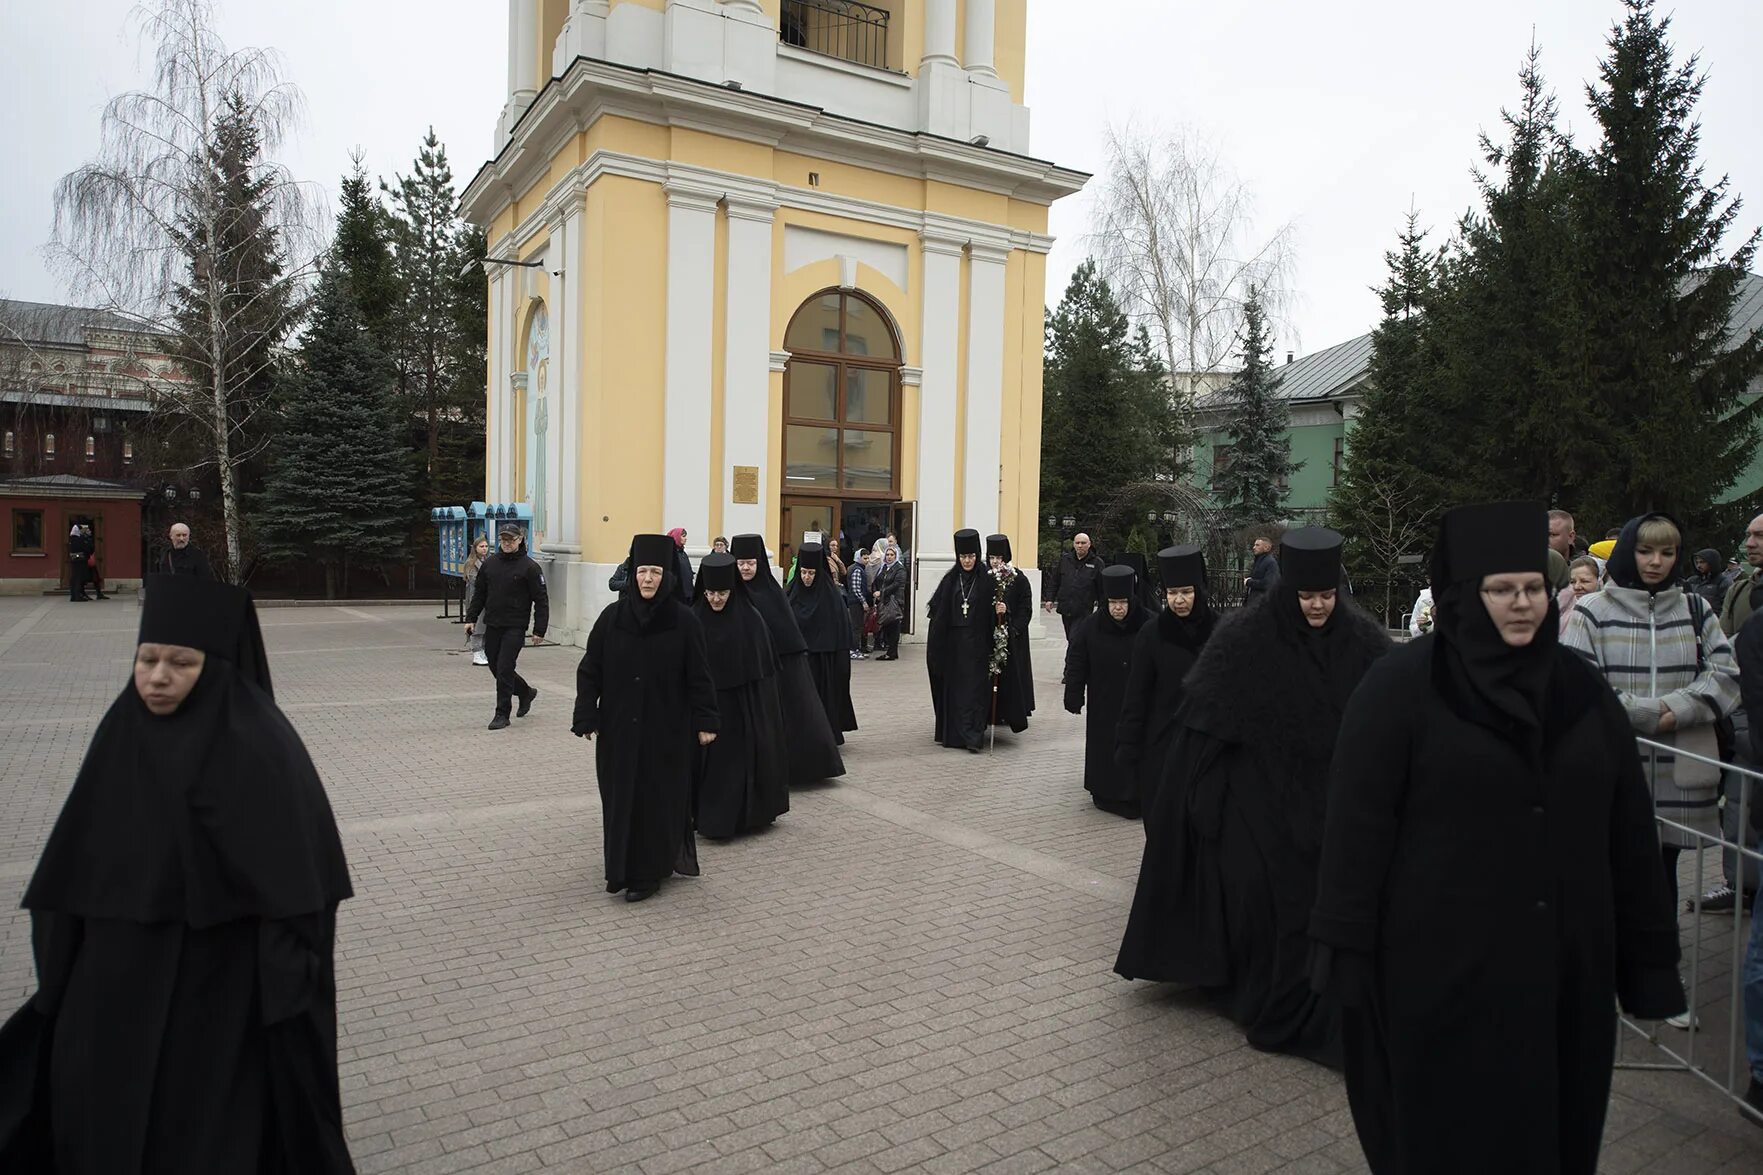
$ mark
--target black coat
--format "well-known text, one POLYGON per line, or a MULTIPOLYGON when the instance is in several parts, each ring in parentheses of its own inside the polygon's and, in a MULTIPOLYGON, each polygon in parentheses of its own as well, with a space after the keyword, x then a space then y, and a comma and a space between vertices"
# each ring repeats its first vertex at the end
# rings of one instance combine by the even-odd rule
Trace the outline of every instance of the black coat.
POLYGON ((1084 560, 1078 560, 1074 551, 1064 551, 1044 586, 1044 598, 1055 601, 1055 609, 1061 616, 1078 617, 1087 615, 1099 606, 1101 593, 1100 575, 1106 563, 1093 548, 1084 560))
POLYGON ((763 619, 778 663, 778 688, 788 740, 789 783, 796 787, 846 774, 837 743, 843 739, 833 729, 809 666, 810 654, 785 590, 778 584, 769 567, 761 565, 753 582, 744 582, 738 587, 763 619))
POLYGON ((526 631, 530 616, 533 634, 542 637, 547 632, 549 611, 547 586, 541 569, 530 557, 517 552, 511 557, 500 551, 494 551, 480 566, 465 617, 468 623, 475 623, 482 614, 485 626, 526 631))
POLYGON ((1277 557, 1271 551, 1255 556, 1245 590, 1245 594, 1250 601, 1257 597, 1271 594, 1279 579, 1279 566, 1277 557))
POLYGON ((1124 620, 1116 622, 1105 608, 1081 620, 1072 631, 1065 662, 1065 708, 1072 713, 1083 712, 1087 705, 1084 785, 1098 803, 1114 806, 1126 814, 1138 814, 1137 790, 1134 770, 1115 764, 1115 735, 1124 704, 1135 641, 1153 617, 1135 601, 1124 620))
POLYGON ((1311 933, 1332 956, 1329 979, 1346 1004, 1346 1063, 1353 1114, 1372 1167, 1381 1172, 1593 1172, 1611 1083, 1617 1001, 1639 1018, 1661 1018, 1682 1010, 1676 921, 1659 860, 1652 808, 1629 722, 1609 687, 1566 647, 1555 650, 1540 750, 1532 752, 1498 734, 1433 664, 1434 636, 1419 638, 1372 669, 1347 708, 1333 765, 1326 834, 1311 933))
POLYGON ((1029 628, 1034 616, 1033 591, 1024 575, 1019 570, 1004 593, 1004 601, 1007 607, 1009 657, 998 684, 998 701, 997 722, 1009 726, 1015 733, 1024 730, 1035 708, 1033 672, 1029 641, 1029 628))
POLYGON ((711 838, 727 838, 768 825, 789 809, 787 735, 778 689, 777 662, 765 624, 744 596, 736 595, 719 615, 701 600, 693 607, 710 647, 710 669, 717 688, 717 704, 722 725, 715 741, 705 749, 694 801, 697 832, 711 838))
POLYGON ((1135 636, 1128 679, 1116 735, 1116 761, 1135 772, 1138 799, 1147 812, 1162 777, 1164 764, 1178 724, 1176 714, 1185 696, 1183 680, 1198 660, 1198 650, 1191 650, 1174 640, 1172 627, 1180 622, 1164 607, 1135 636))
POLYGON ((167 574, 191 575, 199 579, 210 580, 216 579, 205 551, 192 545, 181 548, 171 548, 166 551, 159 564, 158 571, 167 574))
POLYGON ((1125 943, 1116 969, 1131 978, 1177 981, 1206 987, 1254 1046, 1340 1066, 1339 1015, 1310 989, 1308 933, 1326 810, 1328 771, 1347 698, 1368 667, 1391 647, 1386 632, 1342 595, 1331 630, 1332 668, 1325 687, 1306 670, 1307 640, 1275 613, 1276 604, 1296 610, 1296 600, 1277 595, 1234 614, 1219 625, 1186 680, 1187 697, 1146 826, 1147 841, 1129 924, 1146 930, 1143 941, 1125 943))
POLYGON ((577 674, 577 693, 572 732, 580 735, 597 734, 595 761, 603 812, 607 891, 654 885, 677 871, 691 876, 697 872, 691 817, 693 786, 700 759, 697 732, 721 729, 717 698, 698 619, 673 597, 657 603, 647 627, 640 626, 632 600, 626 598, 609 605, 594 623, 577 674))
POLYGON ((934 739, 947 748, 981 749, 990 720, 992 700, 990 661, 994 630, 995 581, 982 566, 972 572, 965 601, 960 590, 962 573, 958 564, 947 572, 928 603, 927 663, 935 720, 934 739))

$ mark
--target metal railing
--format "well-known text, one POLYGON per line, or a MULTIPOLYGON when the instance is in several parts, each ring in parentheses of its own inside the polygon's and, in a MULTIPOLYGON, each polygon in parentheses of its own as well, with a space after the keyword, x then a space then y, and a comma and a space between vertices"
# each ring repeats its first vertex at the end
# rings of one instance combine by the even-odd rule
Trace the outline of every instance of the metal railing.
POLYGON ((783 43, 859 64, 889 69, 888 47, 890 12, 886 9, 850 0, 783 0, 780 16, 780 38, 783 43))
POLYGON ((1618 1021, 1617 1068, 1686 1072, 1711 1086, 1743 1110, 1750 1073, 1745 1040, 1745 974, 1748 948, 1755 932, 1747 924, 1744 896, 1747 876, 1763 869, 1763 853, 1750 825, 1753 791, 1763 794, 1763 773, 1637 736, 1640 747, 1720 768, 1722 775, 1721 835, 1711 834, 1654 812, 1660 834, 1670 830, 1691 839, 1695 847, 1684 849, 1679 860, 1680 892, 1688 860, 1690 939, 1684 950, 1684 978, 1689 1007, 1688 1028, 1676 1029, 1657 1022, 1638 1022, 1623 1013, 1618 1021), (1721 879, 1729 871, 1735 898, 1730 912, 1703 913, 1702 904, 1706 889, 1721 879), (1625 1055, 1624 1043, 1642 1040, 1666 1060, 1643 1054, 1644 1060, 1625 1055))

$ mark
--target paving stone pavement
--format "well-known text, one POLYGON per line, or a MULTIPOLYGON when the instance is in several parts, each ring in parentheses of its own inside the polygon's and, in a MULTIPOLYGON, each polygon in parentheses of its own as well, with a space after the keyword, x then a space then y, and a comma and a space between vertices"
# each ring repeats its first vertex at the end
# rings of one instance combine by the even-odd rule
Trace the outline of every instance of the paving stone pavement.
MULTIPOLYGON (((900 661, 852 666, 860 730, 848 739, 844 780, 792 795, 792 811, 761 836, 700 846, 703 877, 670 882, 656 899, 634 906, 604 892, 591 746, 567 734, 578 649, 528 649, 521 669, 542 692, 531 717, 491 734, 491 681, 460 654, 461 629, 433 618, 433 607, 266 608, 261 614, 279 697, 321 768, 344 833, 357 893, 338 918, 341 1071, 349 1139, 362 1172, 680 1171, 778 1172, 1339 1171, 1364 1169, 1339 1078, 1309 1063, 1254 1052, 1193 994, 1120 980, 1110 972, 1143 845, 1141 828, 1093 810, 1081 788, 1081 721, 1061 711, 1057 642, 1036 643, 1038 712, 1029 731, 979 758, 933 746, 920 647, 907 646, 900 661)), ((76 608, 62 600, 0 599, 0 886, 9 907, 20 894, 98 717, 126 680, 138 611, 128 600, 76 608)), ((1608 1171, 1706 1172, 1763 1170, 1763 1134, 1685 1073, 1619 1072, 1603 1162, 1608 1171)), ((27 921, 0 914, 0 1014, 32 990, 27 921)))

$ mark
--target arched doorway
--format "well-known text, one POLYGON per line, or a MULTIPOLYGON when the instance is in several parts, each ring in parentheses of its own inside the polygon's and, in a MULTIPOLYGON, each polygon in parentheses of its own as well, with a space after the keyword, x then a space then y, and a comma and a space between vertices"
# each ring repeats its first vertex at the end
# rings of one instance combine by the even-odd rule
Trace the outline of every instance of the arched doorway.
POLYGON ((832 289, 811 296, 792 317, 783 345, 790 354, 784 381, 784 428, 780 563, 787 566, 804 533, 845 534, 845 555, 865 538, 900 529, 902 545, 909 542, 911 511, 900 500, 900 342, 887 313, 876 303, 855 291, 832 289))
POLYGON ((535 540, 547 530, 546 496, 549 362, 548 314, 544 300, 534 299, 528 318, 522 355, 524 359, 523 379, 517 381, 517 402, 515 406, 518 438, 516 489, 517 499, 532 506, 535 540))

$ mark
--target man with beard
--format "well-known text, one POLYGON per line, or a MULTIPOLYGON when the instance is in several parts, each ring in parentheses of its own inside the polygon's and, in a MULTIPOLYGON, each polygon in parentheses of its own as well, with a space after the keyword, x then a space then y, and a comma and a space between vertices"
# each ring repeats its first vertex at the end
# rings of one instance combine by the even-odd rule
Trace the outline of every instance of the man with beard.
POLYGON ((845 732, 858 729, 850 694, 850 650, 852 646, 850 617, 838 585, 827 564, 826 551, 822 543, 804 543, 798 552, 797 575, 786 590, 790 607, 804 641, 810 675, 837 744, 843 745, 845 732))
POLYGON ((1267 597, 1216 628, 1186 681, 1186 699, 1154 804, 1151 830, 1165 839, 1162 852, 1146 857, 1135 898, 1132 920, 1162 929, 1159 947, 1133 967, 1151 977, 1205 987, 1255 1048, 1293 1054, 1339 1068, 1341 1061, 1339 1010, 1313 992, 1307 967, 1309 917, 1315 898, 1331 756, 1347 701, 1368 668, 1390 648, 1388 635, 1341 591, 1341 535, 1321 527, 1285 533, 1274 587, 1267 597))
POLYGON ((1007 725, 1015 734, 1025 730, 1035 705, 1028 627, 1033 618, 1033 592, 1025 577, 1011 565, 1012 550, 1008 536, 997 534, 986 538, 987 561, 994 580, 1007 575, 1008 583, 993 610, 1008 630, 1008 659, 998 680, 996 723, 1007 725))
POLYGON ((1137 633, 1116 739, 1115 761, 1136 771, 1136 795, 1147 816, 1162 775, 1164 762, 1176 728, 1176 714, 1184 698, 1183 680, 1219 621, 1207 597, 1205 559, 1198 545, 1167 547, 1157 554, 1164 599, 1155 620, 1137 633))
POLYGON ((215 577, 205 552, 191 544, 191 532, 189 526, 181 521, 170 526, 169 535, 171 546, 162 559, 158 568, 159 572, 170 575, 188 575, 212 581, 215 577))
POLYGON ((630 551, 631 574, 622 597, 604 609, 592 628, 577 674, 578 690, 571 733, 591 740, 597 733, 596 772, 602 802, 607 890, 633 902, 645 900, 672 874, 699 875, 691 819, 692 791, 700 750, 715 742, 721 722, 702 629, 690 608, 680 602, 671 577, 678 574, 675 540, 667 535, 634 535, 630 551))
POLYGON ((1080 621, 1073 629, 1067 652, 1064 676, 1066 710, 1074 714, 1083 712, 1087 700, 1084 783, 1098 809, 1134 820, 1141 815, 1134 770, 1115 763, 1116 730, 1121 717, 1136 636, 1152 617, 1137 600, 1136 576, 1130 567, 1115 564, 1101 573, 1105 608, 1080 621))
POLYGON ((786 748, 791 786, 800 786, 843 775, 845 771, 831 724, 814 685, 805 641, 787 596, 768 567, 765 542, 759 534, 734 535, 730 543, 739 579, 736 590, 748 600, 765 623, 778 664, 777 678, 780 701, 788 737, 786 748))
POLYGON ((1432 558, 1435 628, 1372 667, 1346 710, 1334 758, 1314 916, 1315 980, 1342 1002, 1348 1095, 1355 1124, 1372 1170, 1382 1173, 1521 1171, 1589 1175, 1596 1169, 1611 1083, 1618 1006, 1645 1020, 1683 1012, 1676 925, 1642 766, 1623 705, 1591 667, 1558 642, 1558 615, 1545 574, 1549 521, 1540 502, 1466 506, 1444 514, 1432 558))
POLYGON ((928 604, 927 663, 935 717, 935 740, 947 748, 981 752, 990 718, 992 699, 990 664, 996 620, 995 582, 980 565, 981 538, 977 530, 968 528, 955 532, 954 545, 957 561, 940 582, 928 604))
POLYGON ((787 738, 777 687, 776 660, 765 624, 744 594, 737 590, 738 573, 733 556, 714 552, 701 562, 694 584, 696 599, 693 610, 704 632, 711 675, 716 687, 721 726, 717 739, 705 751, 695 799, 697 831, 708 838, 724 839, 768 825, 789 808, 787 738))
POLYGON ((211 581, 156 575, 147 580, 133 675, 99 725, 24 896, 40 988, 0 1034, 0 1169, 9 1172, 302 1172, 337 1175, 353 1171, 343 1131, 337 1067, 334 941, 336 907, 352 895, 342 844, 321 780, 298 735, 275 703, 255 609, 247 592, 211 581))

